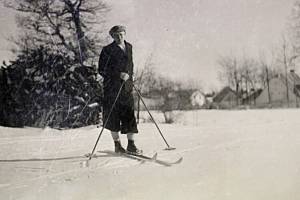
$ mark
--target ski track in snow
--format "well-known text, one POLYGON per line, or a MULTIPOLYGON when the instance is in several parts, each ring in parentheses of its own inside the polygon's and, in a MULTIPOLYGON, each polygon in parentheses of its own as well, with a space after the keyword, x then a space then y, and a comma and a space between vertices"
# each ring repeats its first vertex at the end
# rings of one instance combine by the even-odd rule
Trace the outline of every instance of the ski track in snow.
MULTIPOLYGON (((76 174, 83 174, 87 172, 89 173, 95 171, 99 169, 106 169, 113 170, 116 175, 116 169, 127 167, 131 167, 135 165, 139 165, 142 163, 133 160, 130 162, 128 162, 128 158, 120 157, 110 158, 102 160, 104 161, 100 161, 98 160, 102 157, 94 158, 89 162, 89 165, 91 166, 87 167, 81 166, 83 162, 87 161, 87 157, 82 157, 80 160, 76 161, 71 161, 76 164, 76 168, 72 170, 68 170, 60 172, 55 172, 54 165, 52 162, 51 167, 42 168, 26 167, 15 167, 15 169, 20 169, 20 171, 27 172, 32 172, 33 173, 37 171, 44 171, 45 174, 37 176, 38 177, 18 180, 17 182, 8 184, 0 184, 0 189, 5 188, 10 188, 7 190, 13 190, 25 186, 32 184, 36 181, 46 179, 51 180, 55 180, 55 182, 59 182, 60 177, 67 175, 76 174)), ((55 163, 60 165, 63 164, 68 164, 64 162, 65 163, 55 163)), ((40 186, 42 188, 47 186, 47 184, 45 181, 46 185, 40 186)))

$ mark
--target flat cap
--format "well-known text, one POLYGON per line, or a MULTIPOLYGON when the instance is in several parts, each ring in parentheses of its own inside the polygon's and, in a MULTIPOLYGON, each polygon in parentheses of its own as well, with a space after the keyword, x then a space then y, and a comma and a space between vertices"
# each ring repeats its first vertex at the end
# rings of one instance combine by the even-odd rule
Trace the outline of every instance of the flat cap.
POLYGON ((119 25, 115 25, 117 26, 113 26, 110 30, 109 33, 112 37, 112 34, 120 32, 126 32, 126 30, 125 26, 119 25))

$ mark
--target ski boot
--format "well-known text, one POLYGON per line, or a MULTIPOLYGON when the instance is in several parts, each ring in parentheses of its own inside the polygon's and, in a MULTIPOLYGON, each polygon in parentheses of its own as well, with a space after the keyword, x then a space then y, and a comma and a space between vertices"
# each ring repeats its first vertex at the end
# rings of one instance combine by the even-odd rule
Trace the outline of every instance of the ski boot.
POLYGON ((142 150, 138 149, 135 145, 134 141, 132 140, 128 140, 127 153, 135 155, 142 155, 142 150))
POLYGON ((120 142, 121 141, 114 141, 115 147, 115 153, 125 153, 126 151, 122 146, 120 142))

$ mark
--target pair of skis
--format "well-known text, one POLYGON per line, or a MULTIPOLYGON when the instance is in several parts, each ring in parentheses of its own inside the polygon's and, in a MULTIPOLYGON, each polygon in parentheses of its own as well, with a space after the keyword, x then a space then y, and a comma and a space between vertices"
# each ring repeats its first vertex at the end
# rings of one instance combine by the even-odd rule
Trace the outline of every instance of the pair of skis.
POLYGON ((130 158, 131 158, 142 161, 143 162, 148 161, 160 164, 166 166, 171 166, 175 164, 178 164, 182 162, 183 158, 181 157, 178 159, 174 161, 169 161, 161 160, 157 158, 158 154, 156 152, 155 154, 151 156, 147 156, 140 154, 123 153, 119 155, 124 156, 130 158))
MULTIPOLYGON (((112 155, 125 157, 131 159, 132 159, 143 162, 152 162, 163 165, 164 166, 171 166, 175 164, 178 164, 182 162, 183 158, 181 157, 178 159, 174 161, 167 161, 158 159, 158 154, 156 153, 151 156, 147 156, 142 154, 135 154, 127 152, 123 153, 117 153, 110 151, 98 151, 101 153, 112 154, 112 155)), ((85 155, 88 157, 91 155, 85 155)), ((94 156, 95 155, 91 156, 94 157, 94 156)))

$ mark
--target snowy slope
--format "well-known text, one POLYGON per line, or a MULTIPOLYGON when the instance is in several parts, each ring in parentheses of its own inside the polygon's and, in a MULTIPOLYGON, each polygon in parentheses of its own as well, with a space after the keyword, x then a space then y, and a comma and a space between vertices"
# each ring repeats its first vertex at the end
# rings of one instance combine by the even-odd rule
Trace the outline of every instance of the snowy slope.
MULTIPOLYGON (((100 129, 95 126, 63 131, 54 130, 49 128, 45 129, 27 128, 20 129, 0 127, 0 199, 44 200, 58 200, 145 199, 164 199, 247 200, 280 200, 284 199, 295 200, 300 199, 300 156, 300 125, 299 120, 300 110, 280 110, 217 111, 194 111, 176 114, 177 118, 176 123, 171 125, 159 124, 170 145, 178 148, 173 151, 164 151, 165 145, 154 125, 149 123, 139 125, 140 133, 137 139, 137 143, 148 156, 158 151, 158 158, 162 160, 175 160, 180 157, 184 158, 182 163, 171 167, 167 167, 151 162, 140 162, 129 158, 117 157, 108 153, 97 153, 98 157, 90 160, 88 168, 85 164, 86 158, 81 157, 92 150, 100 129)), ((106 130, 98 144, 98 151, 113 151, 113 142, 106 130)), ((123 143, 126 147, 126 138, 122 137, 123 143)), ((160 118, 156 112, 154 118, 160 118)))

